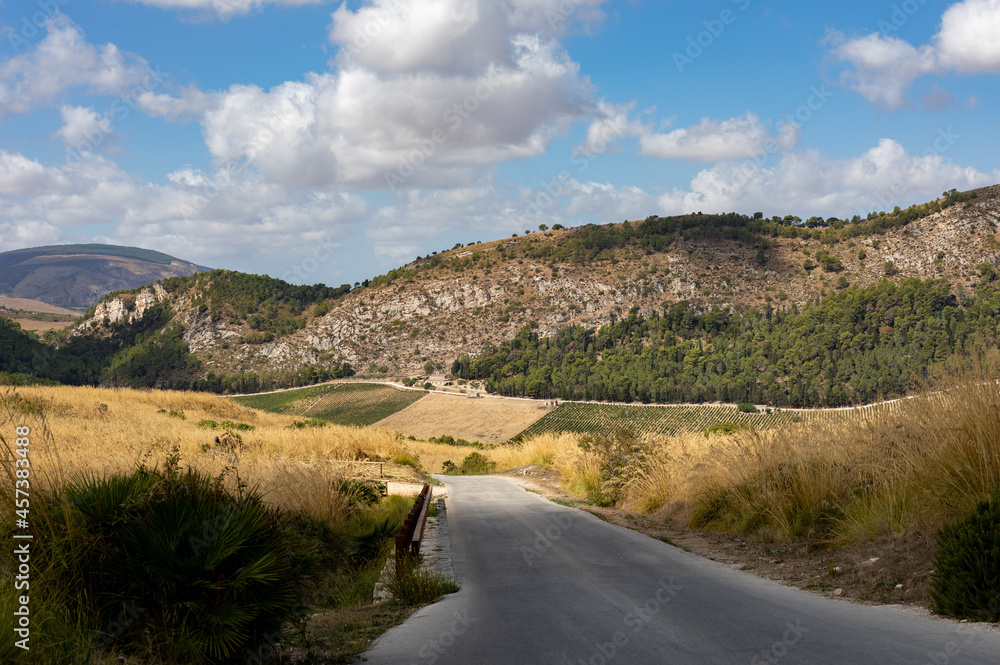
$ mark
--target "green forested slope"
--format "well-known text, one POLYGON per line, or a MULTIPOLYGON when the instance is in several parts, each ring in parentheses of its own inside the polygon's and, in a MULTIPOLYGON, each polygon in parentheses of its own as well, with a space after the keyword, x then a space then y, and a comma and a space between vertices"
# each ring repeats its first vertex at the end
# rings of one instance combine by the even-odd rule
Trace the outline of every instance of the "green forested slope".
POLYGON ((624 319, 591 333, 580 326, 565 327, 552 337, 540 338, 528 325, 510 342, 488 349, 473 359, 465 355, 454 362, 453 371, 463 378, 485 380, 489 390, 506 395, 592 400, 674 402, 720 401, 765 403, 782 406, 840 406, 903 394, 929 378, 930 366, 965 356, 973 340, 996 345, 1000 312, 1000 292, 992 266, 984 265, 976 293, 960 301, 946 281, 908 279, 897 285, 887 281, 865 288, 848 288, 802 308, 754 310, 741 314, 717 309, 700 315, 682 301, 644 318, 634 310, 624 319))

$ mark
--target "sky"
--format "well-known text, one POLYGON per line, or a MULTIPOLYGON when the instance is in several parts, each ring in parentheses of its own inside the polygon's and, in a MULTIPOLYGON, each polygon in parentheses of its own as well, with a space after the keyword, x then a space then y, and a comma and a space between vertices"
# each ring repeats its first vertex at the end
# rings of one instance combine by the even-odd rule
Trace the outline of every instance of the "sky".
POLYGON ((692 212, 844 217, 932 200, 951 188, 966 189, 1000 183, 1000 0, 795 2, 791 0, 711 0, 707 2, 571 0, 0 0, 0 251, 48 244, 98 242, 155 249, 202 265, 270 275, 296 283, 352 284, 434 252, 537 230, 539 225, 603 223, 692 212))

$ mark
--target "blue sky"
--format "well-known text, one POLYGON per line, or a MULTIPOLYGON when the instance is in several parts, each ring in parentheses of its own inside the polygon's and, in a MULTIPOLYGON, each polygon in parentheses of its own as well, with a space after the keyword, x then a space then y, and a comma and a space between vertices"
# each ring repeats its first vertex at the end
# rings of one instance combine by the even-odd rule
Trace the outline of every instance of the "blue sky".
POLYGON ((152 248, 209 266, 270 274, 298 283, 354 283, 455 243, 497 239, 545 225, 600 223, 695 211, 845 216, 928 200, 953 187, 966 189, 1000 182, 1000 0, 807 3, 724 0, 700 3, 585 0, 367 0, 347 3, 299 0, 0 0, 0 250, 67 242, 104 242, 152 248))

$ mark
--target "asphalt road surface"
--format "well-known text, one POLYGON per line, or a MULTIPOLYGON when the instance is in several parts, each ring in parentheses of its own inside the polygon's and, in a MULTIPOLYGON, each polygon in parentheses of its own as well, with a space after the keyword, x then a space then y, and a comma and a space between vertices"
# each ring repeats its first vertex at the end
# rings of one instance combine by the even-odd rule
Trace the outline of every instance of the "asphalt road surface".
POLYGON ((785 587, 693 555, 641 534, 605 522, 585 512, 563 507, 521 489, 512 479, 492 477, 444 477, 449 490, 448 519, 456 576, 462 590, 426 607, 376 641, 358 660, 373 665, 470 665, 511 664, 595 665, 624 664, 745 664, 1000 665, 1000 630, 931 618, 901 608, 860 606, 785 587))

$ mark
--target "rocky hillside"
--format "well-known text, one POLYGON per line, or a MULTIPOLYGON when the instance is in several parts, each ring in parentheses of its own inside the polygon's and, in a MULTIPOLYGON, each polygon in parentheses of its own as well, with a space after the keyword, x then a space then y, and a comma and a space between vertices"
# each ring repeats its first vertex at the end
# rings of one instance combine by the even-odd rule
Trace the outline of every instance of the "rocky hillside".
POLYGON ((635 306, 645 314, 684 299, 701 312, 715 307, 739 309, 800 305, 851 285, 868 286, 886 278, 896 281, 911 277, 947 279, 959 295, 978 281, 980 263, 996 264, 1000 250, 1000 186, 947 196, 927 204, 853 220, 778 218, 700 215, 541 231, 498 241, 460 246, 422 258, 356 288, 312 292, 290 299, 289 289, 316 289, 275 282, 253 302, 235 307, 223 301, 222 290, 207 298, 207 291, 239 274, 220 271, 163 282, 164 286, 102 300, 95 312, 74 331, 74 335, 98 335, 105 324, 137 317, 143 309, 159 302, 167 302, 191 350, 201 361, 201 371, 224 374, 349 363, 358 373, 424 374, 428 363, 445 370, 462 353, 476 354, 485 344, 506 341, 529 322, 545 335, 571 323, 595 328, 622 316, 635 306), (286 321, 276 328, 269 321, 286 321))
POLYGON ((17 250, 0 253, 0 296, 34 300, 62 307, 84 309, 94 304, 107 293, 118 290, 131 289, 165 278, 181 275, 190 275, 207 268, 157 252, 138 248, 107 245, 90 244, 50 246, 17 250))

